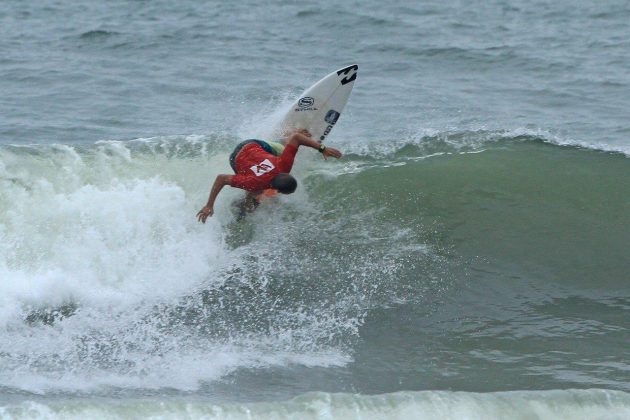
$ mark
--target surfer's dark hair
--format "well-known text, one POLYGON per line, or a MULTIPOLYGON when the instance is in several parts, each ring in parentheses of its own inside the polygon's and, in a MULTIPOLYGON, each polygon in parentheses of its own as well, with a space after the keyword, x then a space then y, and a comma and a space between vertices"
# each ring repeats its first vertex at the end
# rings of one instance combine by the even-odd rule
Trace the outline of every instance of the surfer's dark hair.
POLYGON ((271 186, 275 189, 284 194, 291 194, 296 190, 297 186, 297 180, 291 175, 287 173, 281 173, 275 176, 271 182, 271 186))

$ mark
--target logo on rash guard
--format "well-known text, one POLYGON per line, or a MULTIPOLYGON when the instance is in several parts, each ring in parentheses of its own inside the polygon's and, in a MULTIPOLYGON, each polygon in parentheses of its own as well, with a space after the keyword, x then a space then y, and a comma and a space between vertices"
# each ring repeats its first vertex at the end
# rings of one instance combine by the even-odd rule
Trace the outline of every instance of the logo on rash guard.
POLYGON ((260 176, 273 170, 276 167, 267 159, 265 159, 265 160, 258 164, 251 167, 250 168, 254 173, 256 176, 260 176))

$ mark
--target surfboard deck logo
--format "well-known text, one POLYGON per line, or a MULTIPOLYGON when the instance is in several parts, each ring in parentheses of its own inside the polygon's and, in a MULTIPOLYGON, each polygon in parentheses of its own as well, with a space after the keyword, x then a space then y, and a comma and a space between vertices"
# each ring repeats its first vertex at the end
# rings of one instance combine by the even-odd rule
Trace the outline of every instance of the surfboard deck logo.
POLYGON ((328 111, 324 119, 327 123, 334 125, 337 121, 340 115, 340 113, 332 109, 328 111))
POLYGON ((341 84, 344 85, 354 81, 356 78, 358 69, 358 65, 353 65, 337 71, 337 75, 341 75, 342 74, 347 75, 341 80, 341 84))
POLYGON ((320 136, 319 141, 322 142, 332 129, 334 125, 337 121, 340 115, 340 113, 336 111, 331 109, 326 114, 324 118, 324 119, 328 124, 323 134, 320 136))
POLYGON ((295 110, 296 112, 303 111, 316 111, 319 109, 313 105, 315 105, 315 101, 314 97, 306 96, 299 99, 297 104, 297 108, 295 110))
POLYGON ((298 104, 299 108, 307 108, 313 106, 315 102, 314 98, 310 97, 303 97, 299 99, 298 104))

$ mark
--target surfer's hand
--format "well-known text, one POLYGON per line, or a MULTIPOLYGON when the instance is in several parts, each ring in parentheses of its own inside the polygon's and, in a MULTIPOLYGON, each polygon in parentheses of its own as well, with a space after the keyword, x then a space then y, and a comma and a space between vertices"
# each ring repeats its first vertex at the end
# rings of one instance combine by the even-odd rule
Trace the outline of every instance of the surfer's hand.
POLYGON ((327 160, 327 158, 331 156, 337 158, 337 159, 341 158, 342 155, 340 151, 334 148, 330 147, 326 147, 322 153, 323 157, 327 160))
POLYGON ((214 211, 212 207, 204 206, 197 214, 198 221, 205 223, 207 219, 207 218, 212 216, 214 211))
POLYGON ((299 129, 295 131, 307 137, 312 137, 312 134, 306 129, 299 129))

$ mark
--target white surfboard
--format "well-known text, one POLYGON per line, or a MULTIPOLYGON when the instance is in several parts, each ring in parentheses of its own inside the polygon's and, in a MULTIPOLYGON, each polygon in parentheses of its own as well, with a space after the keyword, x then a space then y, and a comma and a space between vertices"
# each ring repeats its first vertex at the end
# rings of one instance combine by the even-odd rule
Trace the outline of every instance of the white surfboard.
POLYGON ((291 106, 280 125, 277 134, 279 136, 296 129, 307 129, 312 135, 313 139, 323 142, 326 138, 336 123, 348 100, 357 76, 358 65, 354 64, 340 69, 331 73, 306 90, 291 106))

